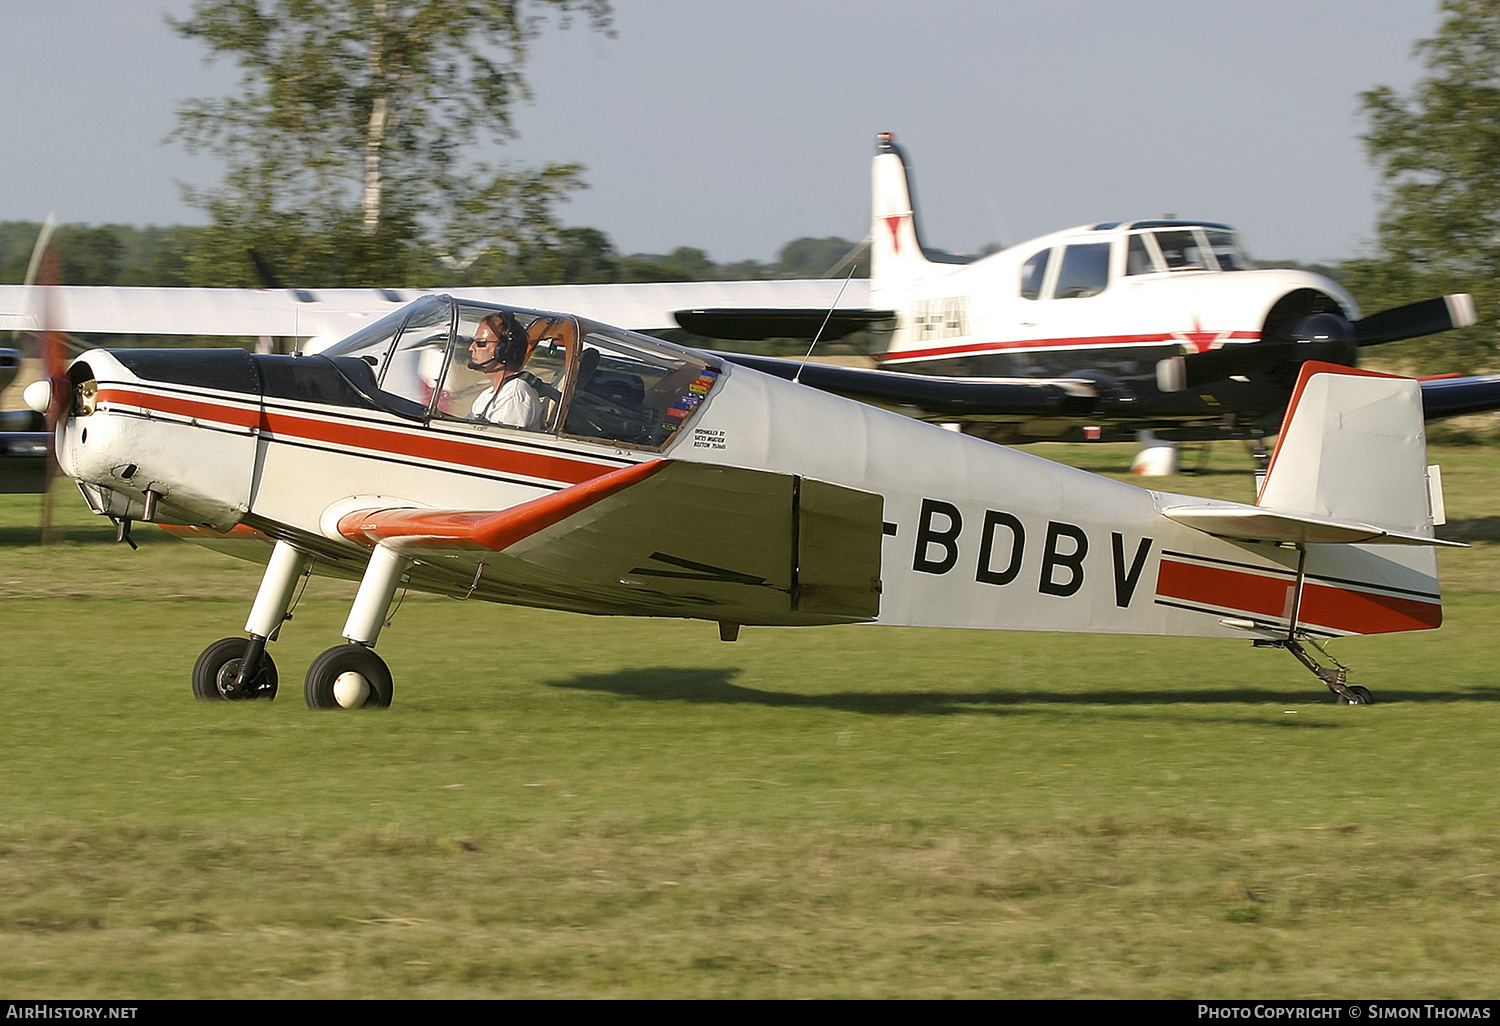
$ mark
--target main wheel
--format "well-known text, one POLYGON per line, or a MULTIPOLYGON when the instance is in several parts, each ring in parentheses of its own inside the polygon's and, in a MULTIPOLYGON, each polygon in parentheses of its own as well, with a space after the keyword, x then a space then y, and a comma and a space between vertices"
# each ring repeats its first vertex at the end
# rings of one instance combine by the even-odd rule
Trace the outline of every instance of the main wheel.
POLYGON ((192 683, 194 696, 201 700, 270 700, 275 697, 278 687, 278 672, 270 654, 263 652, 256 674, 249 683, 248 693, 235 699, 231 699, 229 692, 239 673, 242 658, 250 641, 246 637, 224 638, 208 646, 199 657, 193 670, 192 683))
POLYGON ((308 670, 305 683, 305 699, 310 709, 323 709, 388 707, 392 702, 393 686, 390 672, 383 660, 370 649, 355 643, 330 648, 315 659, 308 670))
POLYGON ((1351 705, 1365 705, 1372 704, 1373 700, 1372 692, 1362 686, 1355 685, 1348 688, 1353 696, 1352 700, 1340 695, 1336 695, 1336 704, 1351 705))

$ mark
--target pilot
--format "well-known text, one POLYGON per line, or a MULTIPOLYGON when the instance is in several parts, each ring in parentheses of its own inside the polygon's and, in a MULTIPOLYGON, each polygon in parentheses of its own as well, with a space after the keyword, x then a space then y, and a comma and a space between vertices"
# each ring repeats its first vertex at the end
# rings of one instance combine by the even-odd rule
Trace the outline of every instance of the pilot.
POLYGON ((488 375, 492 384, 474 400, 470 418, 530 430, 540 430, 543 425, 544 410, 538 394, 521 370, 529 350, 527 335, 511 313, 496 313, 482 320, 469 345, 469 367, 488 375))

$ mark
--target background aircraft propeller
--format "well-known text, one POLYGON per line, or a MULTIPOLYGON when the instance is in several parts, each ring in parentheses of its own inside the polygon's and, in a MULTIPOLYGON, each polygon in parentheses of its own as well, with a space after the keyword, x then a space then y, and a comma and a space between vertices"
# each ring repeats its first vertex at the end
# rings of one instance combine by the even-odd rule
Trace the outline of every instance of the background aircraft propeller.
POLYGON ((46 440, 41 537, 44 544, 55 539, 52 524, 52 484, 60 472, 56 454, 56 429, 66 415, 71 398, 71 386, 67 372, 68 355, 65 334, 58 329, 57 293, 53 287, 61 283, 60 261, 54 238, 55 218, 49 214, 39 233, 25 277, 25 285, 42 285, 43 304, 39 340, 46 388, 39 390, 40 382, 35 382, 24 391, 26 403, 45 418, 46 440))
POLYGON ((1158 386, 1164 391, 1180 391, 1243 374, 1283 367, 1293 368, 1310 359, 1353 365, 1360 347, 1419 337, 1474 324, 1477 320, 1472 297, 1466 294, 1455 294, 1384 310, 1354 322, 1335 312, 1314 312, 1297 321, 1285 339, 1266 339, 1254 344, 1226 346, 1220 349, 1163 360, 1158 366, 1158 386))
MULTIPOLYGON (((56 452, 56 433, 59 423, 64 419, 71 396, 71 387, 67 372, 67 348, 64 334, 55 327, 58 321, 56 308, 57 298, 54 288, 45 290, 43 325, 41 340, 43 367, 49 386, 49 402, 45 415, 48 436, 42 519, 42 541, 45 545, 56 539, 52 523, 53 483, 60 473, 56 452)), ((56 243, 49 240, 42 260, 38 283, 45 285, 60 285, 60 269, 56 243)))

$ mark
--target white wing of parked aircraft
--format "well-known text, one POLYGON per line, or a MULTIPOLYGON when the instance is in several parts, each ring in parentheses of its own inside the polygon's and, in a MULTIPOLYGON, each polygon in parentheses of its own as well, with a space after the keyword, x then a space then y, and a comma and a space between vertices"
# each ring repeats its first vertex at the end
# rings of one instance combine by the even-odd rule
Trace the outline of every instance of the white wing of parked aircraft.
MULTIPOLYGON (((422 289, 245 289, 55 286, 57 296, 54 329, 72 333, 254 337, 263 336, 336 341, 430 292, 422 289)), ((447 294, 478 301, 540 309, 576 309, 608 322, 643 331, 675 329, 677 311, 698 306, 795 306, 826 310, 832 306, 844 282, 828 279, 522 286, 449 290, 447 294)), ((43 327, 42 286, 0 286, 0 330, 40 331, 43 327)), ((868 305, 868 282, 849 281, 844 305, 868 305)))

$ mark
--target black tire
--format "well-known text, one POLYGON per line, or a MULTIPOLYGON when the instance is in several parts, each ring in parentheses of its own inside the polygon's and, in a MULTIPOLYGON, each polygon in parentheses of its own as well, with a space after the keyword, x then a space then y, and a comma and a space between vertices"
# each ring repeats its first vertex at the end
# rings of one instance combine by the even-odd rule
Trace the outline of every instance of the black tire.
MULTIPOLYGON (((241 661, 250 640, 243 637, 221 639, 208 646, 199 657, 193 670, 192 679, 193 695, 200 700, 213 701, 228 700, 224 688, 237 677, 241 661)), ((251 693, 238 700, 272 700, 277 692, 280 677, 270 653, 263 653, 256 676, 251 682, 251 693)))
POLYGON ((1353 696, 1353 700, 1346 698, 1342 695, 1338 695, 1336 699, 1337 704, 1346 705, 1368 705, 1373 703, 1373 695, 1368 689, 1357 685, 1349 686, 1349 690, 1353 696))
POLYGON ((309 668, 305 683, 305 697, 309 709, 345 709, 336 696, 335 685, 340 675, 351 671, 362 675, 369 687, 369 693, 359 708, 384 708, 392 704, 393 684, 390 672, 383 660, 370 649, 356 644, 346 644, 329 649, 316 658, 309 668))

